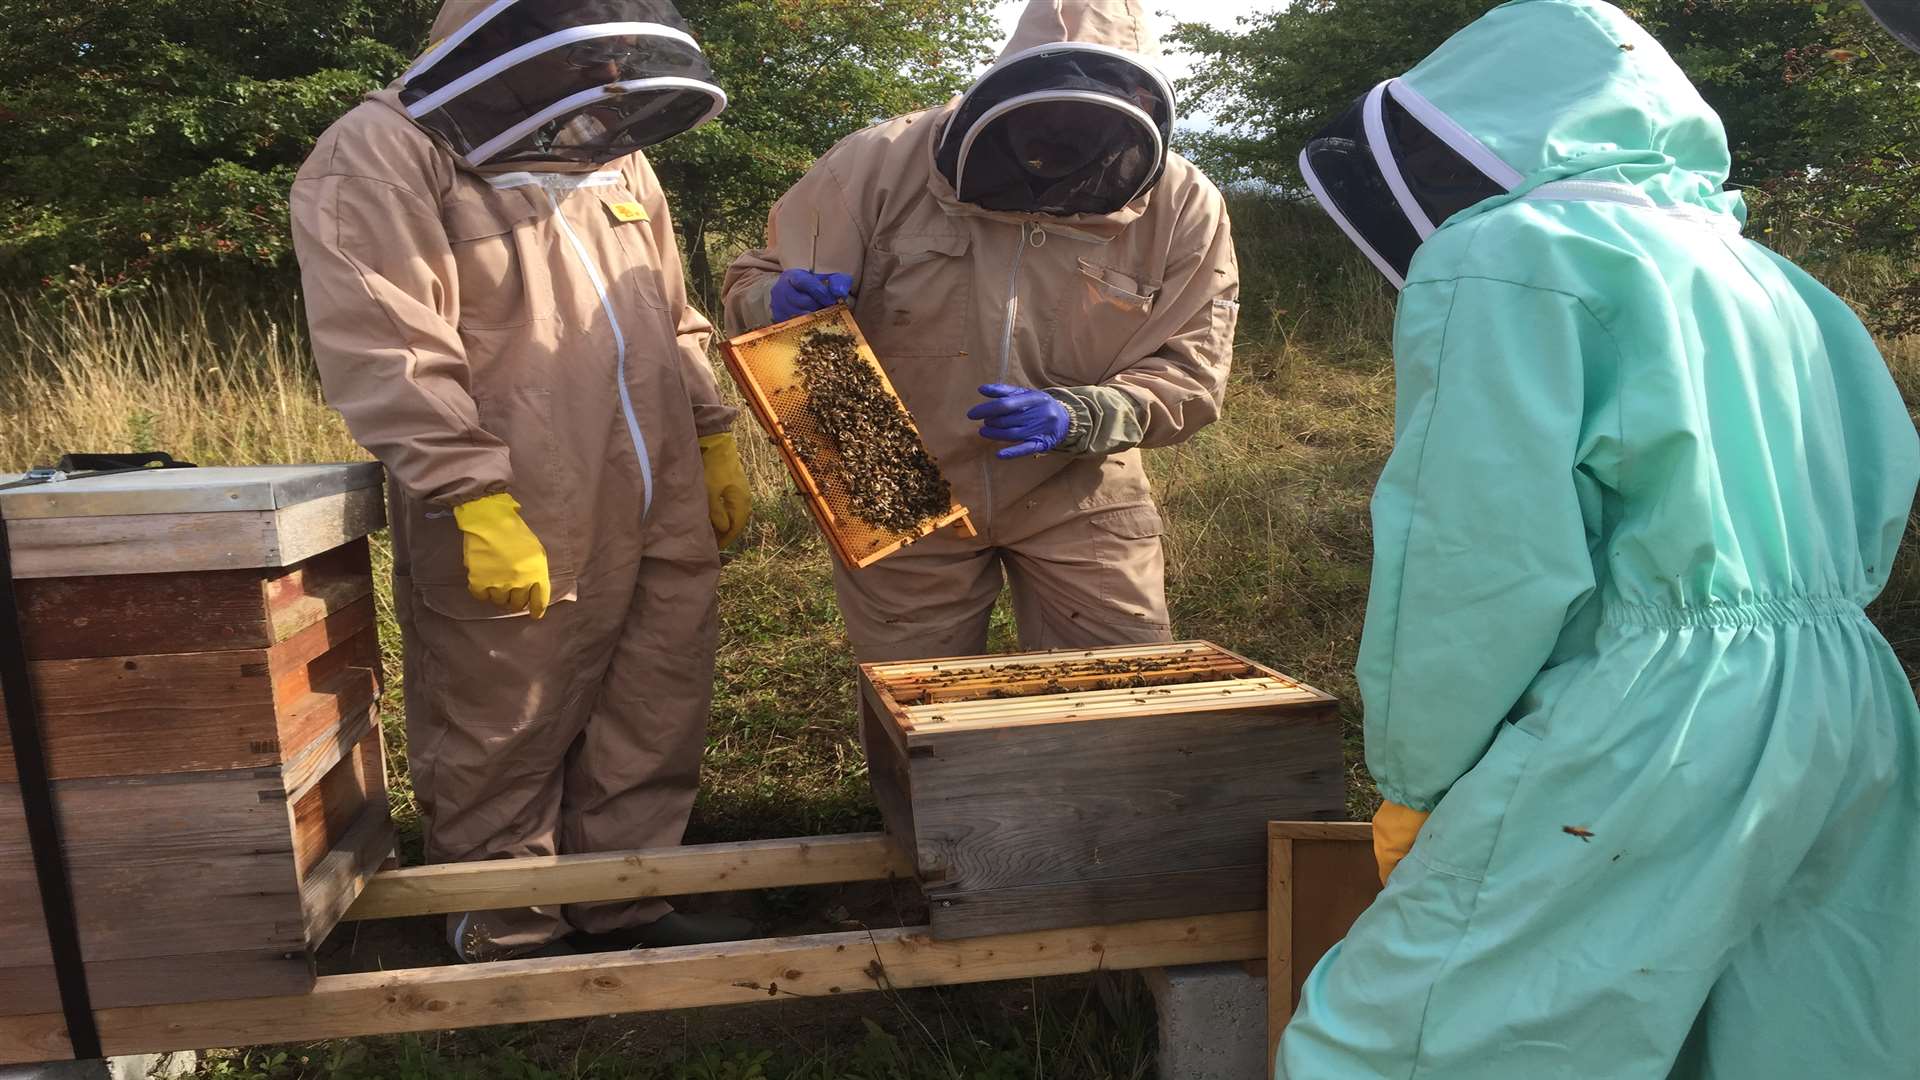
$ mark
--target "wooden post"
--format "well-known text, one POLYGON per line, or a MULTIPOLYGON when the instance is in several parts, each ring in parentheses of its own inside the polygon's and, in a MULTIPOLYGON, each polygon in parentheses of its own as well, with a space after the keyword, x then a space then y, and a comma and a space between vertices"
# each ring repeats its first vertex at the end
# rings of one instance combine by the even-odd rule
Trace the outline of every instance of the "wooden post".
POLYGON ((1276 1058, 1281 1036, 1295 1009, 1304 979, 1380 892, 1377 866, 1372 852, 1372 825, 1362 822, 1272 822, 1268 828, 1269 852, 1267 949, 1269 1060, 1276 1058))

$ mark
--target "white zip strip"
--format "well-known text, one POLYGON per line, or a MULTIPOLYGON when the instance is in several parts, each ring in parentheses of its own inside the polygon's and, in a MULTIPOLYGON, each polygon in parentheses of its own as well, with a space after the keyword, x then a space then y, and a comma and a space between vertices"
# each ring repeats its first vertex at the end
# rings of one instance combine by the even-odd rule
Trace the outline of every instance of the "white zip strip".
POLYGON ((1036 46, 997 61, 973 83, 975 90, 984 85, 992 76, 1009 67, 1042 54, 1081 52, 1107 57, 1125 62, 1145 73, 1155 81, 1168 105, 1170 114, 1177 115, 1177 102, 1172 84, 1158 67, 1148 62, 1142 55, 1112 46, 1082 42, 1059 42, 1036 46))
POLYGON ((467 159, 471 165, 480 165, 512 146, 558 117, 613 95, 636 93, 654 89, 682 89, 705 93, 713 99, 713 106, 694 126, 706 123, 727 107, 727 97, 719 87, 686 77, 671 76, 617 82, 581 91, 551 105, 516 125, 474 150, 467 159))
POLYGON ((605 280, 590 256, 579 236, 565 217, 553 185, 542 183, 543 188, 559 225, 593 284, 612 328, 617 352, 616 378, 618 394, 627 427, 643 473, 643 521, 649 516, 653 494, 653 475, 649 452, 634 409, 627 380, 627 344, 605 280))
POLYGON ((495 0, 497 1, 470 20, 418 58, 402 77, 402 85, 409 83, 456 49, 471 36, 508 8, 512 7, 518 0, 495 0))
POLYGON ((1364 128, 1375 162, 1400 206, 1423 242, 1436 231, 1436 226, 1414 197, 1392 152, 1385 127, 1385 99, 1388 83, 1383 81, 1371 91, 1363 107, 1364 128))
MULTIPOLYGON (((1161 134, 1151 117, 1137 106, 1106 94, 1090 91, 1057 91, 1038 91, 1008 99, 988 110, 969 129, 961 145, 954 186, 957 196, 963 189, 964 175, 972 145, 988 124, 1009 112, 1030 104, 1063 101, 1079 102, 1110 108, 1126 115, 1147 130, 1153 138, 1156 162, 1165 156, 1165 147, 1161 134)), ((1130 203, 1146 190, 1152 178, 1151 173, 1124 202, 1130 203)))
POLYGON ((1302 150, 1297 164, 1315 199, 1348 237, 1396 289, 1404 289, 1405 281, 1403 276, 1377 252, 1340 209, 1337 202, 1328 195, 1323 183, 1311 167, 1307 150, 1302 150))
POLYGON ((1412 116, 1430 129, 1453 149, 1491 179, 1509 191, 1519 187, 1526 179, 1521 173, 1494 153, 1472 134, 1403 81, 1396 78, 1387 82, 1387 90, 1412 116))
POLYGON ((622 22, 583 25, 544 36, 504 53, 409 106, 406 111, 410 117, 417 118, 433 111, 484 82, 525 61, 552 51, 584 41, 606 37, 655 37, 676 41, 698 51, 698 45, 691 36, 680 30, 663 24, 642 22, 622 22))

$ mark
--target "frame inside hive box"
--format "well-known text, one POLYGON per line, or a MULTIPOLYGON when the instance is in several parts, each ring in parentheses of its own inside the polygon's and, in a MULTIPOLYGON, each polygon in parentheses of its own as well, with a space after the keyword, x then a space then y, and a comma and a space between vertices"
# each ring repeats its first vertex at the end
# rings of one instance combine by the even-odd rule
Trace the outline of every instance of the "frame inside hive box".
MULTIPOLYGON (((95 1010, 297 992, 314 984, 313 953, 393 848, 382 737, 375 706, 380 663, 368 535, 384 523, 381 475, 377 465, 153 470, 63 480, 0 492, 19 633, 72 899, 90 1004, 95 1010)), ((4 706, 0 704, 0 1016, 61 1011, 59 986, 27 824, 28 808, 4 706)))
POLYGON ((1266 824, 1274 819, 1331 820, 1344 814, 1344 752, 1334 698, 1207 641, 1166 644, 861 666, 862 724, 872 783, 890 836, 913 864, 929 899, 933 936, 951 938, 1262 909, 1266 883, 1266 824))
MULTIPOLYGON (((816 333, 851 337, 855 354, 871 369, 880 392, 894 403, 921 455, 926 453, 917 430, 847 306, 838 305, 735 338, 722 345, 726 364, 757 420, 772 438, 818 526, 845 565, 852 568, 866 567, 951 524, 965 536, 976 535, 967 509, 945 498, 945 508, 919 519, 912 527, 879 526, 862 517, 858 478, 850 477, 847 465, 817 414, 799 364, 802 347, 816 333)), ((926 454, 926 466, 937 475, 938 468, 926 454)))

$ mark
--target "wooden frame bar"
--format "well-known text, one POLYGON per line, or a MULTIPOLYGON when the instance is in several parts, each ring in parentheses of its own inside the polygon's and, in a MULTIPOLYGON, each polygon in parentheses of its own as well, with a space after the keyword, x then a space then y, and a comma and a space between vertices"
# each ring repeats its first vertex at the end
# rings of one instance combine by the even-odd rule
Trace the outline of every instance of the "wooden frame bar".
MULTIPOLYGON (((863 569, 950 525, 963 537, 977 536, 968 508, 952 502, 947 511, 909 532, 890 533, 853 521, 842 521, 835 513, 820 482, 797 448, 754 364, 747 357, 746 348, 766 339, 781 336, 802 328, 835 328, 851 335, 860 354, 867 359, 885 392, 899 402, 899 396, 848 307, 842 304, 781 322, 720 343, 724 362, 757 420, 773 441, 823 536, 849 569, 863 569), (864 553, 856 549, 848 532, 864 532, 892 538, 864 553)), ((918 437, 919 430, 909 414, 908 423, 918 437)))
POLYGON ((1292 1016, 1304 978, 1381 891, 1372 845, 1372 825, 1365 822, 1273 822, 1268 825, 1269 881, 1267 909, 1268 1061, 1274 1061, 1282 1034, 1292 1016))
MULTIPOLYGON (((311 992, 284 996, 99 1010, 97 1015, 108 1055, 356 1037, 1053 976, 1095 971, 1256 960, 1265 953, 1265 923, 1259 912, 1243 912, 936 942, 925 927, 767 939, 731 944, 320 977, 311 992)), ((911 872, 880 835, 867 834, 388 871, 374 876, 347 917, 361 919, 447 912, 480 903, 498 907, 879 879, 911 872)), ((0 1066, 71 1057, 60 1015, 0 1016, 0 1066)))

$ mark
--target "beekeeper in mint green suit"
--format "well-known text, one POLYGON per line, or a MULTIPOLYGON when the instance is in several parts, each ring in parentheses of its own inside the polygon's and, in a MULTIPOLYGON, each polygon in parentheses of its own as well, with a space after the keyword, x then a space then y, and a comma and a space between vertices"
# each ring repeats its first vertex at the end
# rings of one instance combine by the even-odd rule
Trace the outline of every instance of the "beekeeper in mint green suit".
POLYGON ((1722 190, 1731 162, 1723 126, 1659 45, 1616 8, 1591 0, 1526 0, 1492 10, 1409 73, 1370 92, 1303 152, 1302 167, 1320 201, 1402 292, 1396 325, 1397 443, 1375 495, 1376 566, 1360 664, 1369 766, 1388 802, 1375 822, 1386 892, 1310 975, 1279 1055, 1278 1075, 1293 1080, 1589 1080, 1678 1077, 1887 1080, 1920 1076, 1920 715, 1896 657, 1861 609, 1885 586, 1920 474, 1920 441, 1871 338, 1844 303, 1783 259, 1744 238, 1741 197, 1722 190))

